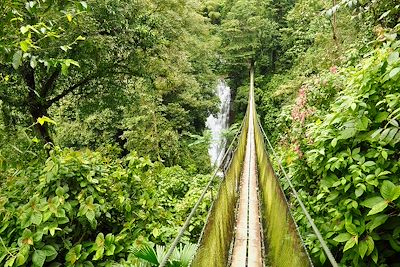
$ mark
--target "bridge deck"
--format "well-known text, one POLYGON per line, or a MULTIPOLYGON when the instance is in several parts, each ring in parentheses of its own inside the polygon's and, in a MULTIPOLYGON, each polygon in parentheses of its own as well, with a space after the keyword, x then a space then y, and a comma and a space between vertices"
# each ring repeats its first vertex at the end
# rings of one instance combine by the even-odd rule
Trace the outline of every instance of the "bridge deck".
MULTIPOLYGON (((259 210, 259 202, 257 184, 257 161, 255 148, 254 131, 254 126, 253 122, 254 116, 253 112, 250 112, 249 117, 249 124, 245 158, 242 171, 242 175, 240 185, 240 191, 239 204, 237 212, 237 219, 231 266, 236 267, 248 266, 257 267, 263 266, 260 217, 259 210)), ((253 110, 251 105, 249 111, 253 110)), ((253 101, 249 101, 252 106, 253 101)), ((253 97, 252 93, 250 97, 253 97)))

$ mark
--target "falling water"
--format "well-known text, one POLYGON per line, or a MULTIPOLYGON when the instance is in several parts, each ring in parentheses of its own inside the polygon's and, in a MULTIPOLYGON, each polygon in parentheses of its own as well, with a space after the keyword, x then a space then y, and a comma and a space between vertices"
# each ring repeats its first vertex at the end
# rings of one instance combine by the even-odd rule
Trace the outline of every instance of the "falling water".
POLYGON ((229 118, 230 103, 231 99, 231 94, 230 89, 223 79, 221 79, 218 84, 216 91, 216 93, 220 100, 220 108, 219 112, 215 118, 212 114, 207 118, 206 125, 211 131, 212 138, 211 143, 209 149, 209 153, 212 163, 218 166, 221 162, 223 155, 223 151, 226 145, 226 140, 221 133, 228 128, 229 118))

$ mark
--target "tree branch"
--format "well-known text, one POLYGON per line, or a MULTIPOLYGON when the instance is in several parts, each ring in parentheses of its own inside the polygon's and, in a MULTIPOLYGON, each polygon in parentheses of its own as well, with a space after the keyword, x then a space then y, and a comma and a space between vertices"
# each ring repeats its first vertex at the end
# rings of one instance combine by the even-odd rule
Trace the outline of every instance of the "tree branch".
POLYGON ((88 83, 93 79, 94 79, 95 75, 90 75, 88 76, 77 83, 65 90, 57 96, 56 96, 48 101, 47 102, 46 106, 49 108, 51 106, 56 102, 57 102, 76 89, 88 83))
MULTIPOLYGON (((64 97, 70 93, 71 93, 76 89, 84 85, 85 85, 95 78, 99 76, 104 71, 109 71, 112 69, 116 70, 115 69, 118 65, 119 63, 123 61, 123 59, 119 59, 108 66, 104 66, 104 68, 99 69, 85 78, 65 90, 57 96, 56 96, 48 101, 47 102, 46 106, 49 108, 51 106, 56 102, 60 100, 64 97)), ((111 71, 111 76, 116 74, 116 71, 111 71)))

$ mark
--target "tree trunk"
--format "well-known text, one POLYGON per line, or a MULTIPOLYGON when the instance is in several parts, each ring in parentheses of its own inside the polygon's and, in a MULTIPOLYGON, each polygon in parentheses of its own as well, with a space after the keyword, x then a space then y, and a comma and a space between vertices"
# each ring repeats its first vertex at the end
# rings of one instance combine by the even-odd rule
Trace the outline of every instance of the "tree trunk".
MULTIPOLYGON (((333 36, 332 36, 334 41, 337 48, 338 50, 339 48, 339 43, 337 31, 337 11, 335 11, 334 13, 333 11, 331 24, 332 26, 332 32, 333 36)), ((332 2, 334 8, 336 5, 336 0, 333 0, 332 2)))
MULTIPOLYGON (((48 117, 48 113, 47 108, 43 105, 39 103, 40 99, 35 95, 35 97, 32 97, 30 93, 29 98, 29 102, 30 102, 29 106, 29 110, 31 117, 32 115, 33 122, 37 122, 37 119, 42 117, 44 116, 48 117)), ((49 128, 47 122, 42 125, 38 123, 36 123, 35 128, 40 137, 47 143, 53 143, 53 141, 50 135, 50 133, 49 128)))
POLYGON ((50 135, 49 129, 46 123, 42 125, 38 123, 36 123, 38 118, 40 118, 44 116, 48 116, 48 109, 45 102, 45 96, 40 96, 36 88, 36 85, 34 71, 27 63, 22 70, 22 74, 27 85, 29 89, 28 98, 28 106, 29 112, 35 124, 35 128, 37 132, 41 139, 42 139, 47 143, 52 143, 53 141, 50 135))

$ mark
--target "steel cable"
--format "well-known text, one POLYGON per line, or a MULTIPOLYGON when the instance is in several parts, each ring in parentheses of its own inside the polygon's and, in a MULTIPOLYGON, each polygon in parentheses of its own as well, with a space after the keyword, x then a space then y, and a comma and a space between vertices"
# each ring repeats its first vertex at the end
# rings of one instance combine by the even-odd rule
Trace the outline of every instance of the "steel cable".
POLYGON ((261 125, 259 120, 257 120, 264 137, 266 140, 279 166, 283 173, 285 178, 288 183, 290 188, 291 188, 292 192, 299 204, 303 212, 311 226, 319 241, 326 255, 330 262, 333 267, 338 267, 338 264, 335 259, 332 253, 328 247, 318 228, 315 224, 311 216, 307 210, 299 195, 297 191, 290 180, 289 176, 288 175, 283 167, 281 162, 277 155, 262 126, 261 125))
MULTIPOLYGON (((159 266, 161 267, 165 267, 168 262, 168 261, 174 250, 180 241, 184 233, 189 225, 192 218, 195 214, 200 204, 204 198, 206 194, 210 188, 222 165, 233 146, 233 145, 241 132, 242 132, 244 119, 241 125, 241 126, 231 142, 228 148, 225 152, 218 167, 216 168, 212 177, 208 183, 200 196, 198 200, 192 209, 186 220, 184 224, 181 228, 178 234, 174 240, 162 261, 159 266)), ((221 151, 218 156, 217 161, 221 155, 223 151, 221 151)))

